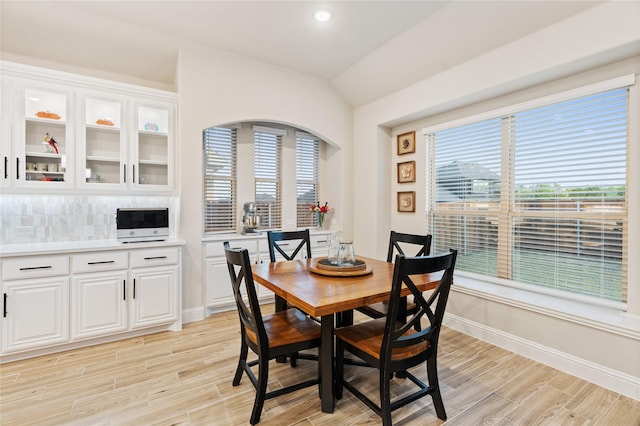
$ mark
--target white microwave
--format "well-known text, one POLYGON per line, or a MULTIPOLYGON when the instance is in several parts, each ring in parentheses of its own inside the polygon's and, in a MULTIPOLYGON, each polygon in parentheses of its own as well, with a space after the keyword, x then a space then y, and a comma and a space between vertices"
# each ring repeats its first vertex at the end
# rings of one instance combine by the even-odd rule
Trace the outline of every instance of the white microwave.
POLYGON ((169 235, 169 208, 121 208, 116 211, 117 239, 123 242, 138 242, 161 241, 166 239, 169 235))

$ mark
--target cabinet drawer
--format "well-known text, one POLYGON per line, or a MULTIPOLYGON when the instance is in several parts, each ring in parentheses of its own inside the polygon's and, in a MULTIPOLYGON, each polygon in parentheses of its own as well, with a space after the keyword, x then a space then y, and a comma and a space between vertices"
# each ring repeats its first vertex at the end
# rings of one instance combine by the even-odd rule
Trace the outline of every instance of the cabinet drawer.
MULTIPOLYGON (((250 256, 254 256, 257 252, 257 240, 245 239, 247 240, 233 240, 229 241, 231 248, 244 248, 248 249, 250 256)), ((213 242, 205 244, 205 257, 210 257, 225 256, 223 241, 213 242)), ((267 243, 264 239, 264 246, 267 247, 267 243)))
POLYGON ((76 255, 72 256, 71 263, 72 273, 78 273, 95 272, 115 270, 128 268, 128 257, 126 251, 110 251, 106 252, 100 252, 76 255))
POLYGON ((159 249, 147 249, 136 251, 132 251, 130 254, 130 267, 133 268, 166 265, 177 264, 178 262, 179 252, 177 248, 163 248, 159 249))
POLYGON ((28 257, 11 258, 2 260, 2 280, 10 280, 28 278, 34 278, 52 276, 65 275, 69 274, 69 256, 30 256, 28 257))

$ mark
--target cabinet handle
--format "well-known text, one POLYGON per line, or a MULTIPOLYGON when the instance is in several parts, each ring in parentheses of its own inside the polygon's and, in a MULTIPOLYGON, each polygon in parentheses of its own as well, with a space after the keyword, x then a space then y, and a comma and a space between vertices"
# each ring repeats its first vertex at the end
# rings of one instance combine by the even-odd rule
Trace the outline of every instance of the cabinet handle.
POLYGON ((150 260, 163 259, 167 259, 167 256, 155 256, 153 257, 145 257, 144 260, 150 260))
POLYGON ((112 264, 116 262, 114 260, 110 260, 108 261, 103 261, 87 262, 88 265, 108 264, 112 264))
POLYGON ((127 169, 126 164, 123 164, 124 181, 125 184, 127 181, 127 169))
POLYGON ((19 169, 20 171, 19 166, 19 157, 17 157, 16 160, 16 178, 17 180, 20 178, 19 169))
POLYGON ((135 165, 136 164, 132 165, 132 183, 134 183, 134 185, 136 180, 135 173, 135 165))
POLYGON ((7 293, 4 293, 3 310, 3 317, 7 318, 7 301, 8 297, 7 293))
POLYGON ((47 266, 27 267, 20 268, 21 271, 33 270, 46 269, 50 269, 53 267, 50 265, 47 266))
POLYGON ((133 283, 133 299, 137 298, 136 297, 136 281, 134 278, 133 283))
POLYGON ((126 301, 126 280, 123 280, 123 300, 126 301))
POLYGON ((7 179, 8 177, 8 158, 6 155, 4 158, 4 178, 7 179))

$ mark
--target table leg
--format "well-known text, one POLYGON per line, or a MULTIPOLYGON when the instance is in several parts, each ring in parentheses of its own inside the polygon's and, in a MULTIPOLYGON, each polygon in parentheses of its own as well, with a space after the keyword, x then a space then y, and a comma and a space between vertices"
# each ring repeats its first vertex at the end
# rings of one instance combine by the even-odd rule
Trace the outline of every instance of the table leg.
POLYGON ((319 352, 320 356, 320 388, 322 412, 333 413, 334 409, 334 321, 334 314, 321 316, 321 344, 319 352))

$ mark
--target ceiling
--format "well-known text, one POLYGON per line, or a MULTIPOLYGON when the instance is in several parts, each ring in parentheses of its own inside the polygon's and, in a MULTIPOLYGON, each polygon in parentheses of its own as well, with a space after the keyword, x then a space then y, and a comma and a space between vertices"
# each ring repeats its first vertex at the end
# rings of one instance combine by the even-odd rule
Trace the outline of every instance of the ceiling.
POLYGON ((197 1, 175 0, 153 1, 50 1, 0 0, 1 46, 4 60, 25 57, 100 73, 117 74, 165 88, 174 88, 179 48, 186 44, 196 43, 328 80, 352 106, 358 106, 417 82, 596 5, 598 1, 480 1, 303 1, 197 1), (314 22, 313 13, 320 7, 330 10, 335 17, 327 23, 314 22))

